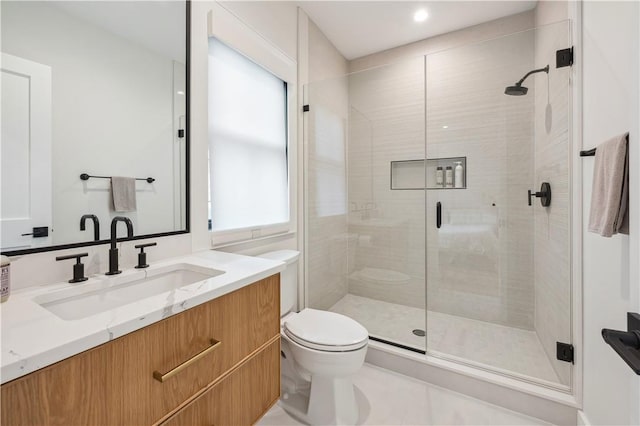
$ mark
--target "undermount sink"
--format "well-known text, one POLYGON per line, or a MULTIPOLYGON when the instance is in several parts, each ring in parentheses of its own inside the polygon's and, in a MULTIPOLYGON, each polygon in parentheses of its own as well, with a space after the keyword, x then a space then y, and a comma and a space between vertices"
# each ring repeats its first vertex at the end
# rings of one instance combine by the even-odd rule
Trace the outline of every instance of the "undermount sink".
POLYGON ((97 279, 75 287, 38 296, 33 299, 38 304, 64 320, 75 320, 84 318, 148 298, 163 293, 172 291, 223 274, 225 271, 183 263, 146 271, 138 271, 120 276, 97 279))

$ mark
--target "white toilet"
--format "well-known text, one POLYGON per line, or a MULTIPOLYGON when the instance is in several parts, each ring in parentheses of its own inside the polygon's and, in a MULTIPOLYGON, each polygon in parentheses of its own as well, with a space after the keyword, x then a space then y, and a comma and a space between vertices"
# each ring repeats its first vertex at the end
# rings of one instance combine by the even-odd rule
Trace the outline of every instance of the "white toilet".
POLYGON ((291 250, 281 250, 260 255, 260 257, 286 262, 287 268, 281 274, 281 336, 282 372, 280 405, 293 416, 312 425, 329 424, 352 425, 357 422, 359 413, 351 377, 364 363, 368 342, 368 332, 362 325, 348 317, 335 313, 307 308, 298 313, 292 312, 296 304, 297 292, 297 264, 299 252, 291 250))

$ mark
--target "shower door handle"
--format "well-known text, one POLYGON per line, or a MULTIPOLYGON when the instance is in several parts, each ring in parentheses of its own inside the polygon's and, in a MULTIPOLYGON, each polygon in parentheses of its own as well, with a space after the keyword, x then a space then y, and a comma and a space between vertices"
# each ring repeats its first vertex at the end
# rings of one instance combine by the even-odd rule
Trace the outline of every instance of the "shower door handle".
POLYGON ((436 227, 439 229, 441 227, 442 221, 442 211, 441 202, 437 202, 436 207, 436 227))

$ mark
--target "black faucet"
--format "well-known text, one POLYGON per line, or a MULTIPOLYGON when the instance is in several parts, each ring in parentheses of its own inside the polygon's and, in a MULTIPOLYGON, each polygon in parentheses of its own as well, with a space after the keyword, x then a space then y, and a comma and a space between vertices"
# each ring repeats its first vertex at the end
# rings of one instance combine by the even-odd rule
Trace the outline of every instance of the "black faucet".
POLYGON ((111 244, 109 252, 109 270, 105 275, 112 275, 119 274, 123 271, 118 270, 118 250, 116 247, 116 233, 117 223, 121 221, 125 223, 127 227, 127 238, 133 237, 133 226, 131 221, 128 217, 117 216, 112 219, 111 226, 111 244))
POLYGON ((80 226, 80 230, 85 232, 86 228, 86 220, 89 219, 93 221, 94 233, 94 241, 99 241, 100 239, 99 221, 97 216, 93 214, 86 214, 81 217, 80 226))

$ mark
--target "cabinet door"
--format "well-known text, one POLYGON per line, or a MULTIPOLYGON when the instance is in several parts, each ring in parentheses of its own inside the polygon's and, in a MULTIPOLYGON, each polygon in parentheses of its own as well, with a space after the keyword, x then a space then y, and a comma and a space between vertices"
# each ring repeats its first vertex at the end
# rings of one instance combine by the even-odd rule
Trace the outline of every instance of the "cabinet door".
POLYGON ((0 394, 2 404, 1 423, 5 425, 35 424, 84 425, 104 424, 113 425, 144 425, 160 421, 196 394, 221 378, 227 371, 247 359, 262 346, 279 334, 279 274, 268 278, 161 321, 88 351, 3 385, 0 394), (178 373, 162 382, 153 377, 166 373, 179 366, 185 366, 178 373), (198 354, 212 346, 211 339, 221 342, 198 358, 198 354))
POLYGON ((280 390, 280 343, 278 339, 257 354, 243 365, 181 410, 162 425, 164 426, 252 425, 260 419, 279 398, 280 390))

